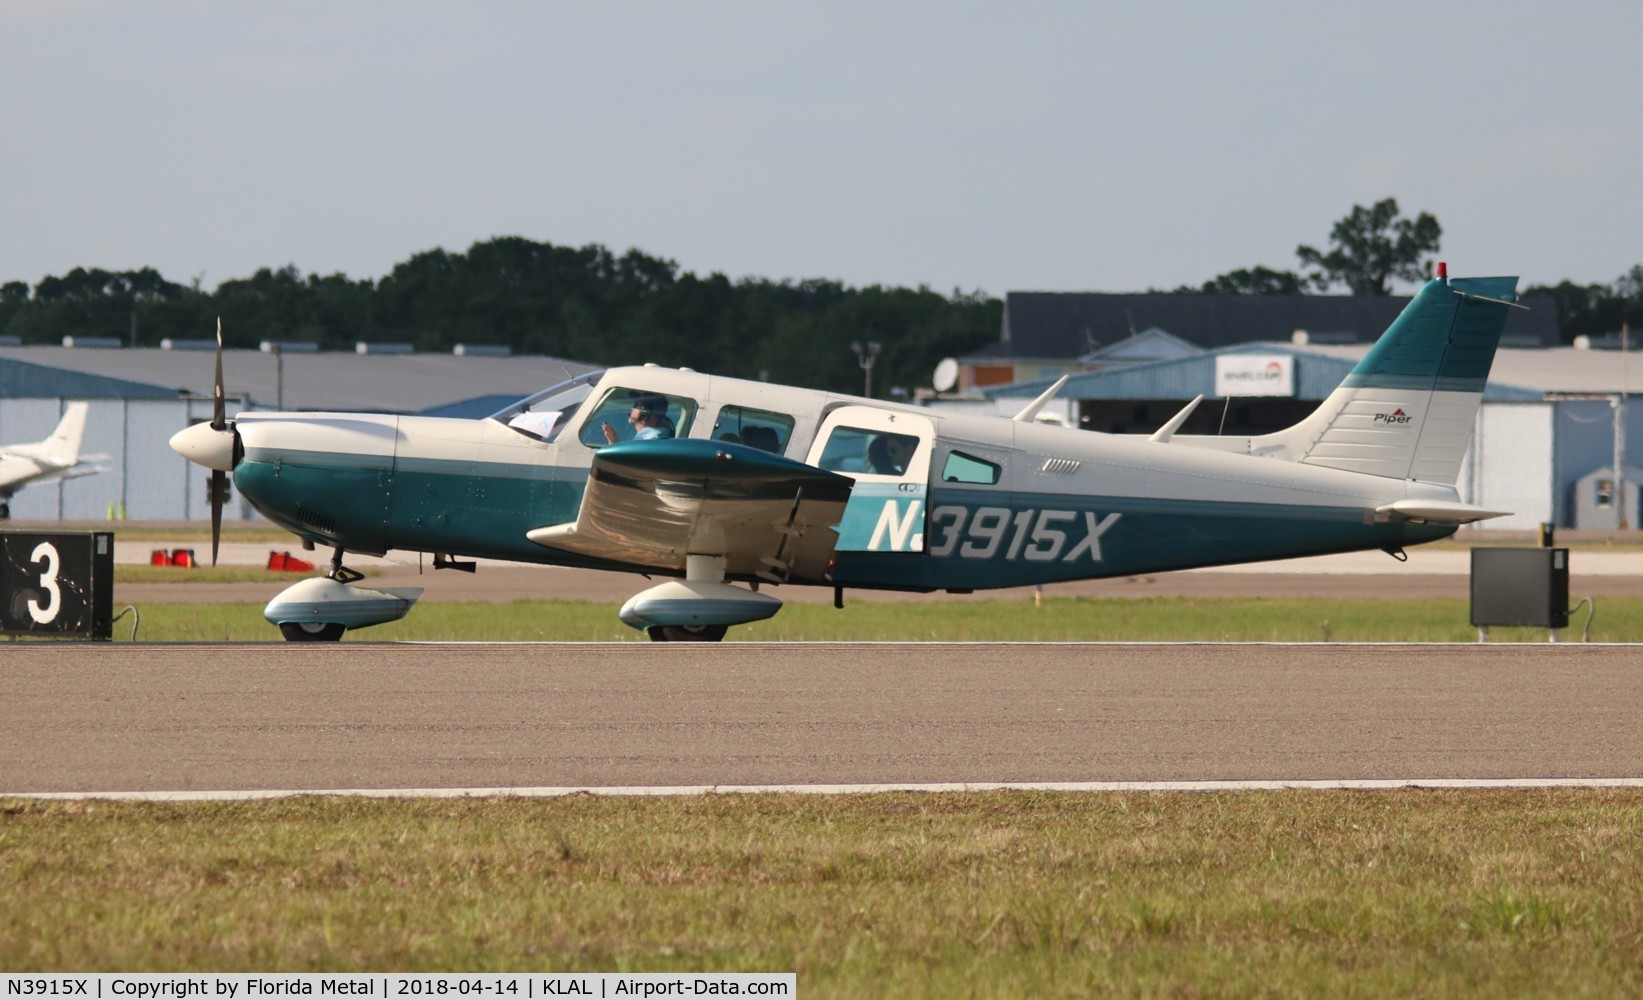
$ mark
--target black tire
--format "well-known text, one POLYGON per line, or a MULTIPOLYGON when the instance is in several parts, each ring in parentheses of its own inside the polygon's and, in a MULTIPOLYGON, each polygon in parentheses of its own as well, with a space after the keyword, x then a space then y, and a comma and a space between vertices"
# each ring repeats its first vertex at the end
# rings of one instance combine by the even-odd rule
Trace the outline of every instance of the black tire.
POLYGON ((285 622, 278 625, 285 640, 291 642, 334 642, 341 640, 346 627, 339 623, 309 622, 285 622))
MULTIPOLYGON (((659 630, 664 637, 655 641, 684 642, 720 642, 725 636, 729 627, 722 625, 705 625, 703 626, 663 626, 652 630, 653 633, 659 630)), ((656 639, 654 633, 651 638, 656 639)))

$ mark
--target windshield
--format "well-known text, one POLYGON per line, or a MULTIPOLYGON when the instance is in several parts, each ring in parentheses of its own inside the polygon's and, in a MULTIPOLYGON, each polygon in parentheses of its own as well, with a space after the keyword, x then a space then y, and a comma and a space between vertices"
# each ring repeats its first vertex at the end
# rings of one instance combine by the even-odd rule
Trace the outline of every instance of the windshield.
POLYGON ((591 393, 594 386, 604 374, 604 370, 596 370, 551 387, 512 404, 490 417, 525 435, 552 443, 591 393))

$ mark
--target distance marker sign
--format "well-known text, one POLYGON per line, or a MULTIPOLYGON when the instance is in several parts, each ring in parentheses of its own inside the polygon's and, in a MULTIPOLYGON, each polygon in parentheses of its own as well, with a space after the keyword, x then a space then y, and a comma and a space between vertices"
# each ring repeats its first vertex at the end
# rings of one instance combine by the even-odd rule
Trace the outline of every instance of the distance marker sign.
POLYGON ((107 640, 112 639, 113 532, 42 532, 0 531, 0 634, 107 640))

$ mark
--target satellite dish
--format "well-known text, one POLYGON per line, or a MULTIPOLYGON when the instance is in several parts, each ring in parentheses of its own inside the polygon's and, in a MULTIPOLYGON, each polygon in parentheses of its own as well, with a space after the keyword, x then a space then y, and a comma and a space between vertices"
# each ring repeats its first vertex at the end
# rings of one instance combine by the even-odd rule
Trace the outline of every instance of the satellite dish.
POLYGON ((959 366, 956 359, 949 357, 941 360, 937 365, 934 371, 932 384, 934 389, 939 392, 946 392, 952 390, 957 383, 959 372, 959 366))

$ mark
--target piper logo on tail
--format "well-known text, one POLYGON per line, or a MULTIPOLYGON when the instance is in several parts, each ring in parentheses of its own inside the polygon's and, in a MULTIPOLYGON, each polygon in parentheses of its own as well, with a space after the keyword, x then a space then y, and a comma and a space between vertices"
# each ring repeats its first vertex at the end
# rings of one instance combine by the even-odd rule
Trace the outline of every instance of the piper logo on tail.
POLYGON ((1389 414, 1387 413, 1379 413, 1375 415, 1374 422, 1388 425, 1409 423, 1411 418, 1400 408, 1389 414))

